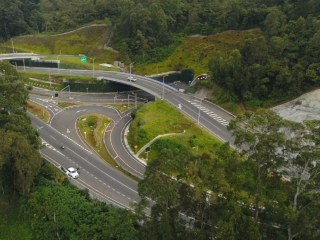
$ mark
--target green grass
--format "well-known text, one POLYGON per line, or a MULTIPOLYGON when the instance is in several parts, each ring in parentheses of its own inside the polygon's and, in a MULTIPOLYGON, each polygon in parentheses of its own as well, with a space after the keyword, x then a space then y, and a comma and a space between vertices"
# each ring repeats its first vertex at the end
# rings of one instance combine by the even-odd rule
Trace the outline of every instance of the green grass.
POLYGON ((66 108, 72 106, 78 105, 78 104, 71 102, 58 102, 58 105, 63 108, 66 108))
POLYGON ((29 72, 20 72, 21 76, 24 78, 24 82, 30 86, 57 91, 61 91, 64 87, 63 80, 65 79, 71 82, 79 82, 96 83, 97 81, 96 79, 91 77, 85 76, 68 75, 60 74, 50 74, 50 78, 52 83, 57 83, 55 84, 51 84, 51 87, 49 81, 49 76, 47 73, 29 72), (33 78, 41 80, 47 82, 41 82, 32 80, 29 78, 33 78))
MULTIPOLYGON (((87 76, 70 75, 64 74, 50 74, 50 76, 51 82, 63 85, 63 79, 67 79, 69 81, 81 81, 94 82, 98 81, 94 78, 87 76)), ((48 73, 30 72, 19 72, 22 77, 27 78, 33 78, 49 82, 49 77, 48 73)), ((29 81, 29 79, 25 80, 28 81, 29 81)))
MULTIPOLYGON (((81 62, 80 57, 76 57, 72 58, 68 57, 60 57, 58 58, 60 61, 60 65, 59 65, 61 69, 77 69, 92 70, 93 68, 93 57, 87 58, 87 62, 83 63, 81 62)), ((94 58, 94 68, 95 70, 112 71, 118 71, 117 67, 108 68, 100 66, 100 63, 109 63, 113 64, 114 59, 106 60, 105 61, 103 57, 100 58, 95 55, 94 58)), ((48 60, 57 60, 57 58, 53 57, 49 57, 44 59, 48 60)))
MULTIPOLYGON (((88 26, 88 27, 76 30, 72 32, 60 35, 54 35, 50 36, 43 34, 21 36, 13 38, 14 45, 16 52, 29 52, 45 54, 60 54, 60 50, 62 54, 74 55, 83 54, 88 54, 98 46, 104 43, 107 39, 110 34, 110 26, 88 26)), ((11 39, 3 44, 4 47, 11 48, 11 39)))
POLYGON ((117 165, 113 160, 109 154, 104 146, 103 142, 104 130, 107 127, 103 124, 109 125, 110 121, 111 120, 106 117, 101 115, 95 114, 89 114, 91 115, 86 115, 80 118, 79 123, 79 128, 81 133, 83 137, 92 148, 103 158, 114 167, 117 165), (95 122, 97 122, 97 124, 95 127, 95 122))
POLYGON ((91 114, 83 116, 79 119, 79 128, 83 138, 104 160, 112 166, 116 168, 130 177, 138 182, 138 179, 126 171, 118 165, 110 155, 105 147, 103 140, 105 132, 105 130, 111 121, 108 117, 97 114, 91 114))
POLYGON ((20 213, 20 207, 19 203, 12 199, 7 198, 0 192, 0 240, 25 240, 32 239, 32 233, 31 229, 27 220, 23 220, 20 213))
MULTIPOLYGON (((95 69, 99 70, 116 71, 119 69, 115 68, 106 68, 99 66, 99 63, 106 63, 113 64, 114 61, 119 60, 119 53, 116 51, 112 51, 104 49, 104 45, 109 39, 111 31, 109 26, 103 26, 87 26, 84 28, 60 35, 54 35, 42 34, 21 36, 13 38, 14 46, 16 52, 32 52, 36 54, 44 54, 51 55, 49 54, 64 55, 76 55, 83 54, 87 56, 88 63, 81 64, 80 56, 75 58, 66 58, 60 57, 61 63, 59 67, 69 69, 69 68, 82 69, 92 69, 93 58, 95 58, 95 69)), ((12 42, 10 40, 0 45, 0 49, 1 53, 12 53, 12 42)), ((58 58, 50 58, 56 60, 58 58)))
POLYGON ((155 74, 157 73, 157 65, 159 73, 177 70, 181 70, 190 68, 195 70, 195 76, 205 73, 209 72, 208 63, 214 51, 219 51, 225 54, 229 54, 233 50, 240 47, 239 46, 245 42, 245 37, 252 33, 257 36, 262 35, 261 31, 257 29, 241 31, 228 31, 213 35, 197 37, 190 36, 185 38, 183 42, 168 59, 162 62, 145 65, 137 65, 134 70, 135 72, 148 75, 155 74))
POLYGON ((28 111, 32 113, 33 115, 37 116, 41 119, 45 121, 47 124, 50 118, 50 115, 48 111, 42 107, 38 105, 28 101, 27 103, 27 107, 28 111))
POLYGON ((25 84, 29 85, 29 86, 41 88, 46 89, 57 91, 61 91, 59 90, 63 89, 63 86, 61 85, 56 85, 48 83, 41 82, 32 80, 31 79, 27 79, 25 82, 25 84))
POLYGON ((166 137, 167 138, 171 138, 181 143, 189 148, 199 146, 199 153, 207 152, 213 154, 215 148, 220 146, 222 143, 211 135, 202 129, 193 121, 188 118, 175 108, 164 101, 160 100, 139 109, 135 118, 131 125, 128 137, 128 142, 133 150, 135 145, 138 145, 138 150, 158 135, 169 133, 181 133, 186 132, 184 134, 166 137))

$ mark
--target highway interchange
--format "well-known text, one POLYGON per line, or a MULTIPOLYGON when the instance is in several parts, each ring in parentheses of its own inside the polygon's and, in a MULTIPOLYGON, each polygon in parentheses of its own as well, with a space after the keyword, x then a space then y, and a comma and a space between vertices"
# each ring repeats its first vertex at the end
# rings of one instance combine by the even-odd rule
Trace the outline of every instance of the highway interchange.
MULTIPOLYGON (((80 167, 80 177, 76 180, 71 179, 72 183, 81 188, 88 188, 92 196, 118 207, 132 209, 130 203, 140 201, 137 191, 138 183, 108 164, 95 152, 87 145, 78 130, 77 122, 80 117, 92 113, 98 113, 111 118, 111 123, 106 130, 105 143, 107 149, 114 160, 123 168, 139 178, 143 178, 145 166, 131 151, 125 143, 124 135, 126 127, 131 123, 130 110, 122 113, 116 109, 104 104, 118 102, 126 102, 127 96, 133 93, 96 94, 72 93, 59 96, 60 101, 70 101, 69 96, 72 102, 82 102, 86 104, 62 109, 53 102, 55 92, 35 88, 35 92, 30 94, 30 101, 45 107, 50 113, 51 117, 48 124, 33 115, 29 114, 33 125, 39 132, 44 148, 40 149, 42 156, 56 166, 75 167, 80 167), (60 149, 63 143, 66 149, 60 149)), ((107 80, 131 85, 147 93, 141 94, 142 98, 153 96, 155 100, 162 99, 166 101, 196 122, 204 129, 222 141, 233 143, 233 138, 226 127, 233 116, 219 107, 206 101, 185 94, 170 86, 144 76, 135 75, 137 82, 131 82, 127 81, 128 73, 99 71, 83 70, 51 69, 51 74, 55 73, 88 76, 100 77, 107 80)), ((36 72, 49 72, 48 68, 35 68, 17 67, 21 70, 36 72)))

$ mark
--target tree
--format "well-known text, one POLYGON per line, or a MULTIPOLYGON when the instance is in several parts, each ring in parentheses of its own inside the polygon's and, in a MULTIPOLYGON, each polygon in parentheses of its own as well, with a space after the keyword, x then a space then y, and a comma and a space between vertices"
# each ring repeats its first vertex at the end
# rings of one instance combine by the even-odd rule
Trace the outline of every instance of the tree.
POLYGON ((255 188, 254 218, 257 223, 259 220, 260 206, 264 204, 265 200, 264 188, 269 174, 276 172, 277 168, 281 163, 281 159, 277 151, 277 150, 284 142, 284 134, 278 131, 281 126, 282 119, 273 112, 269 110, 262 110, 257 111, 256 113, 248 112, 243 115, 239 116, 229 124, 228 129, 232 131, 235 138, 235 145, 240 148, 242 152, 250 161, 254 161, 256 164, 256 173, 255 178, 256 184, 255 188))
POLYGON ((138 192, 143 201, 150 197, 153 201, 151 209, 151 219, 149 223, 151 232, 156 235, 158 239, 177 239, 177 235, 183 231, 184 227, 178 222, 182 221, 179 217, 179 196, 178 192, 180 184, 178 181, 171 176, 173 158, 174 160, 173 152, 169 149, 164 149, 161 153, 161 157, 148 162, 145 174, 145 178, 139 182, 138 192))
POLYGON ((318 190, 320 186, 320 167, 319 162, 320 154, 319 145, 320 133, 319 129, 320 125, 320 121, 308 121, 303 124, 299 123, 287 123, 285 147, 283 150, 283 157, 285 161, 285 165, 281 168, 283 177, 289 181, 288 202, 286 206, 286 219, 285 226, 287 227, 288 237, 291 240, 301 234, 305 234, 313 228, 312 220, 319 215, 308 211, 319 204, 320 200, 320 194, 318 190))
POLYGON ((265 24, 266 32, 267 37, 270 38, 274 36, 280 36, 282 33, 282 29, 286 23, 286 16, 282 11, 277 8, 275 9, 273 9, 267 16, 264 23, 265 24))

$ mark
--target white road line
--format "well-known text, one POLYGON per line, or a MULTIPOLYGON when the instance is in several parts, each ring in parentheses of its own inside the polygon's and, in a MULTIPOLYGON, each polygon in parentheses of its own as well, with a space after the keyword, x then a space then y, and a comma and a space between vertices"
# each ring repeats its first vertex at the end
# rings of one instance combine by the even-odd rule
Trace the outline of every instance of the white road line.
POLYGON ((50 135, 50 137, 52 137, 55 141, 56 139, 54 137, 50 135))

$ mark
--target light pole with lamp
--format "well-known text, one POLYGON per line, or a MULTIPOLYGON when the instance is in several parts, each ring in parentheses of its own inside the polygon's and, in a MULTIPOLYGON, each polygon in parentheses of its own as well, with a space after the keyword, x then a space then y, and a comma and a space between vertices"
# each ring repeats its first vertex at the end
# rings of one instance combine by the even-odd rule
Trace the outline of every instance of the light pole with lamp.
POLYGON ((12 45, 13 53, 15 53, 13 41, 13 39, 11 37, 12 45))
POLYGON ((57 56, 57 61, 58 71, 58 75, 59 73, 59 57, 61 54, 61 49, 60 51, 60 55, 57 56))
POLYGON ((51 89, 51 82, 50 71, 50 67, 49 70, 49 77, 50 87, 51 89))
POLYGON ((198 118, 198 123, 197 123, 199 126, 200 117, 201 107, 202 99, 200 99, 200 104, 198 118))
POLYGON ((130 78, 131 76, 131 66, 135 63, 130 63, 130 78))
POLYGON ((169 75, 164 75, 163 78, 163 87, 162 100, 164 100, 164 78, 168 76, 169 75))
POLYGON ((129 109, 129 92, 128 95, 128 105, 127 109, 129 109))
POLYGON ((93 78, 94 76, 94 61, 95 59, 93 57, 93 78))

